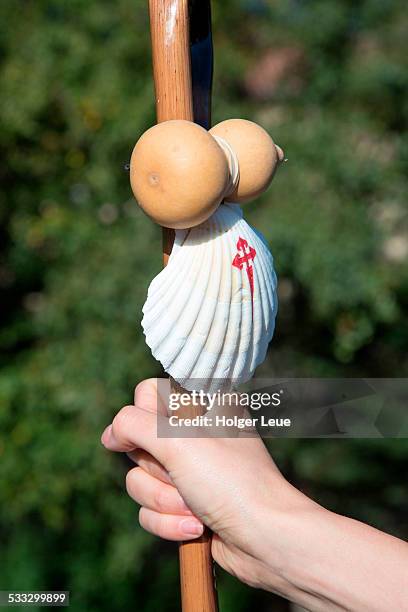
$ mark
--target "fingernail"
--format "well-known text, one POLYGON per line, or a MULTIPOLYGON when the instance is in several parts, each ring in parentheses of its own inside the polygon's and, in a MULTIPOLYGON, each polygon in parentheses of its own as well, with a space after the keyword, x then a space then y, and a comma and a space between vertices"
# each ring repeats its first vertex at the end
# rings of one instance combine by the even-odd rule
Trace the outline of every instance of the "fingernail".
POLYGON ((199 521, 191 519, 185 519, 180 524, 182 532, 186 535, 191 536, 198 536, 202 534, 204 529, 203 525, 199 521))
POLYGON ((110 425, 106 427, 101 437, 101 441, 104 446, 107 444, 110 436, 111 430, 112 425, 110 425))

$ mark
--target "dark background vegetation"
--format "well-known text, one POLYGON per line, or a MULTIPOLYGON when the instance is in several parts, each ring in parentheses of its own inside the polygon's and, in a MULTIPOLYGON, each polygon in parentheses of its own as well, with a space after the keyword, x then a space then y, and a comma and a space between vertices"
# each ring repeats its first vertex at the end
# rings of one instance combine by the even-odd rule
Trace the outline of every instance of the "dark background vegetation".
MULTIPOLYGON (((139 0, 4 0, 0 3, 1 181, 0 235, 1 349, 0 399, 0 589, 70 589, 73 610, 177 610, 178 580, 174 546, 154 539, 138 528, 137 509, 124 492, 125 461, 102 450, 98 437, 114 413, 131 399, 135 382, 160 372, 145 346, 140 326, 141 309, 149 282, 160 268, 160 233, 135 205, 123 167, 138 136, 154 122, 147 2, 139 0)), ((216 0, 213 7, 215 58, 213 121, 244 116, 262 124, 284 148, 289 160, 266 195, 245 207, 248 220, 263 231, 271 243, 280 280, 280 313, 265 367, 281 376, 408 376, 408 216, 405 193, 408 164, 408 142, 402 137, 408 122, 408 15, 405 2, 394 0, 216 0)), ((406 482, 408 450, 405 440, 277 440, 271 446, 272 453, 289 479, 332 509, 363 520, 402 537, 408 534, 406 482)), ((218 581, 224 611, 270 610, 272 596, 252 591, 221 573, 218 581)))

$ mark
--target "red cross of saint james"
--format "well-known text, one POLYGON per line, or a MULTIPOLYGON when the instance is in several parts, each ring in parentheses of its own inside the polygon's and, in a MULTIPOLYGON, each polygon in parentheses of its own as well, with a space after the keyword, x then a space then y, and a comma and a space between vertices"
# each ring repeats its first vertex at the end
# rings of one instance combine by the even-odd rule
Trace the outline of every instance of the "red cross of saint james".
POLYGON ((244 265, 246 270, 250 286, 252 300, 253 300, 254 284, 253 272, 253 268, 250 262, 256 257, 256 250, 248 244, 248 243, 243 237, 239 237, 237 244, 238 253, 235 256, 233 260, 232 265, 242 270, 244 265))

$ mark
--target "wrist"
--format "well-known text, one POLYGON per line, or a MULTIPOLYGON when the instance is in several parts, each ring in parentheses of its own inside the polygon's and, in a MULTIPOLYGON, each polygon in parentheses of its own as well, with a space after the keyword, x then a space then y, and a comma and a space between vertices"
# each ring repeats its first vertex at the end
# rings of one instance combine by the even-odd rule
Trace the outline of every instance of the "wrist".
POLYGON ((259 574, 259 587, 278 593, 282 596, 312 609, 319 610, 319 596, 314 595, 319 589, 313 585, 314 577, 310 575, 308 564, 313 561, 309 556, 310 548, 317 550, 317 544, 319 540, 319 525, 328 518, 331 513, 296 489, 282 478, 283 482, 276 486, 271 491, 269 503, 263 504, 259 509, 259 533, 263 534, 258 543, 257 557, 260 561, 259 574))
POLYGON ((264 559, 259 576, 261 587, 276 592, 309 610, 324 612, 329 609, 334 611, 355 610, 389 610, 389 598, 398 603, 392 609, 401 609, 400 605, 406 592, 401 587, 401 565, 395 561, 401 559, 401 542, 368 526, 325 509, 298 492, 293 494, 288 490, 284 503, 278 511, 271 513, 260 559, 264 559), (381 580, 373 580, 372 576, 382 576, 389 588, 388 592, 383 587, 381 580))

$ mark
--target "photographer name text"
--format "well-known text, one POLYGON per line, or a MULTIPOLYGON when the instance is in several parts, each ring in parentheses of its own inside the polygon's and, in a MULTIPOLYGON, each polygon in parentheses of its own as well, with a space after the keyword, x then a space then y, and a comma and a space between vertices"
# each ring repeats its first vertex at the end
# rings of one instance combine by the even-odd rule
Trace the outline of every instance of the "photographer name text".
POLYGON ((252 428, 259 427, 263 428, 280 427, 289 428, 292 424, 290 418, 268 418, 264 416, 256 417, 245 417, 218 415, 213 417, 206 414, 190 418, 180 418, 174 415, 169 418, 169 424, 173 427, 234 427, 240 429, 252 428))

